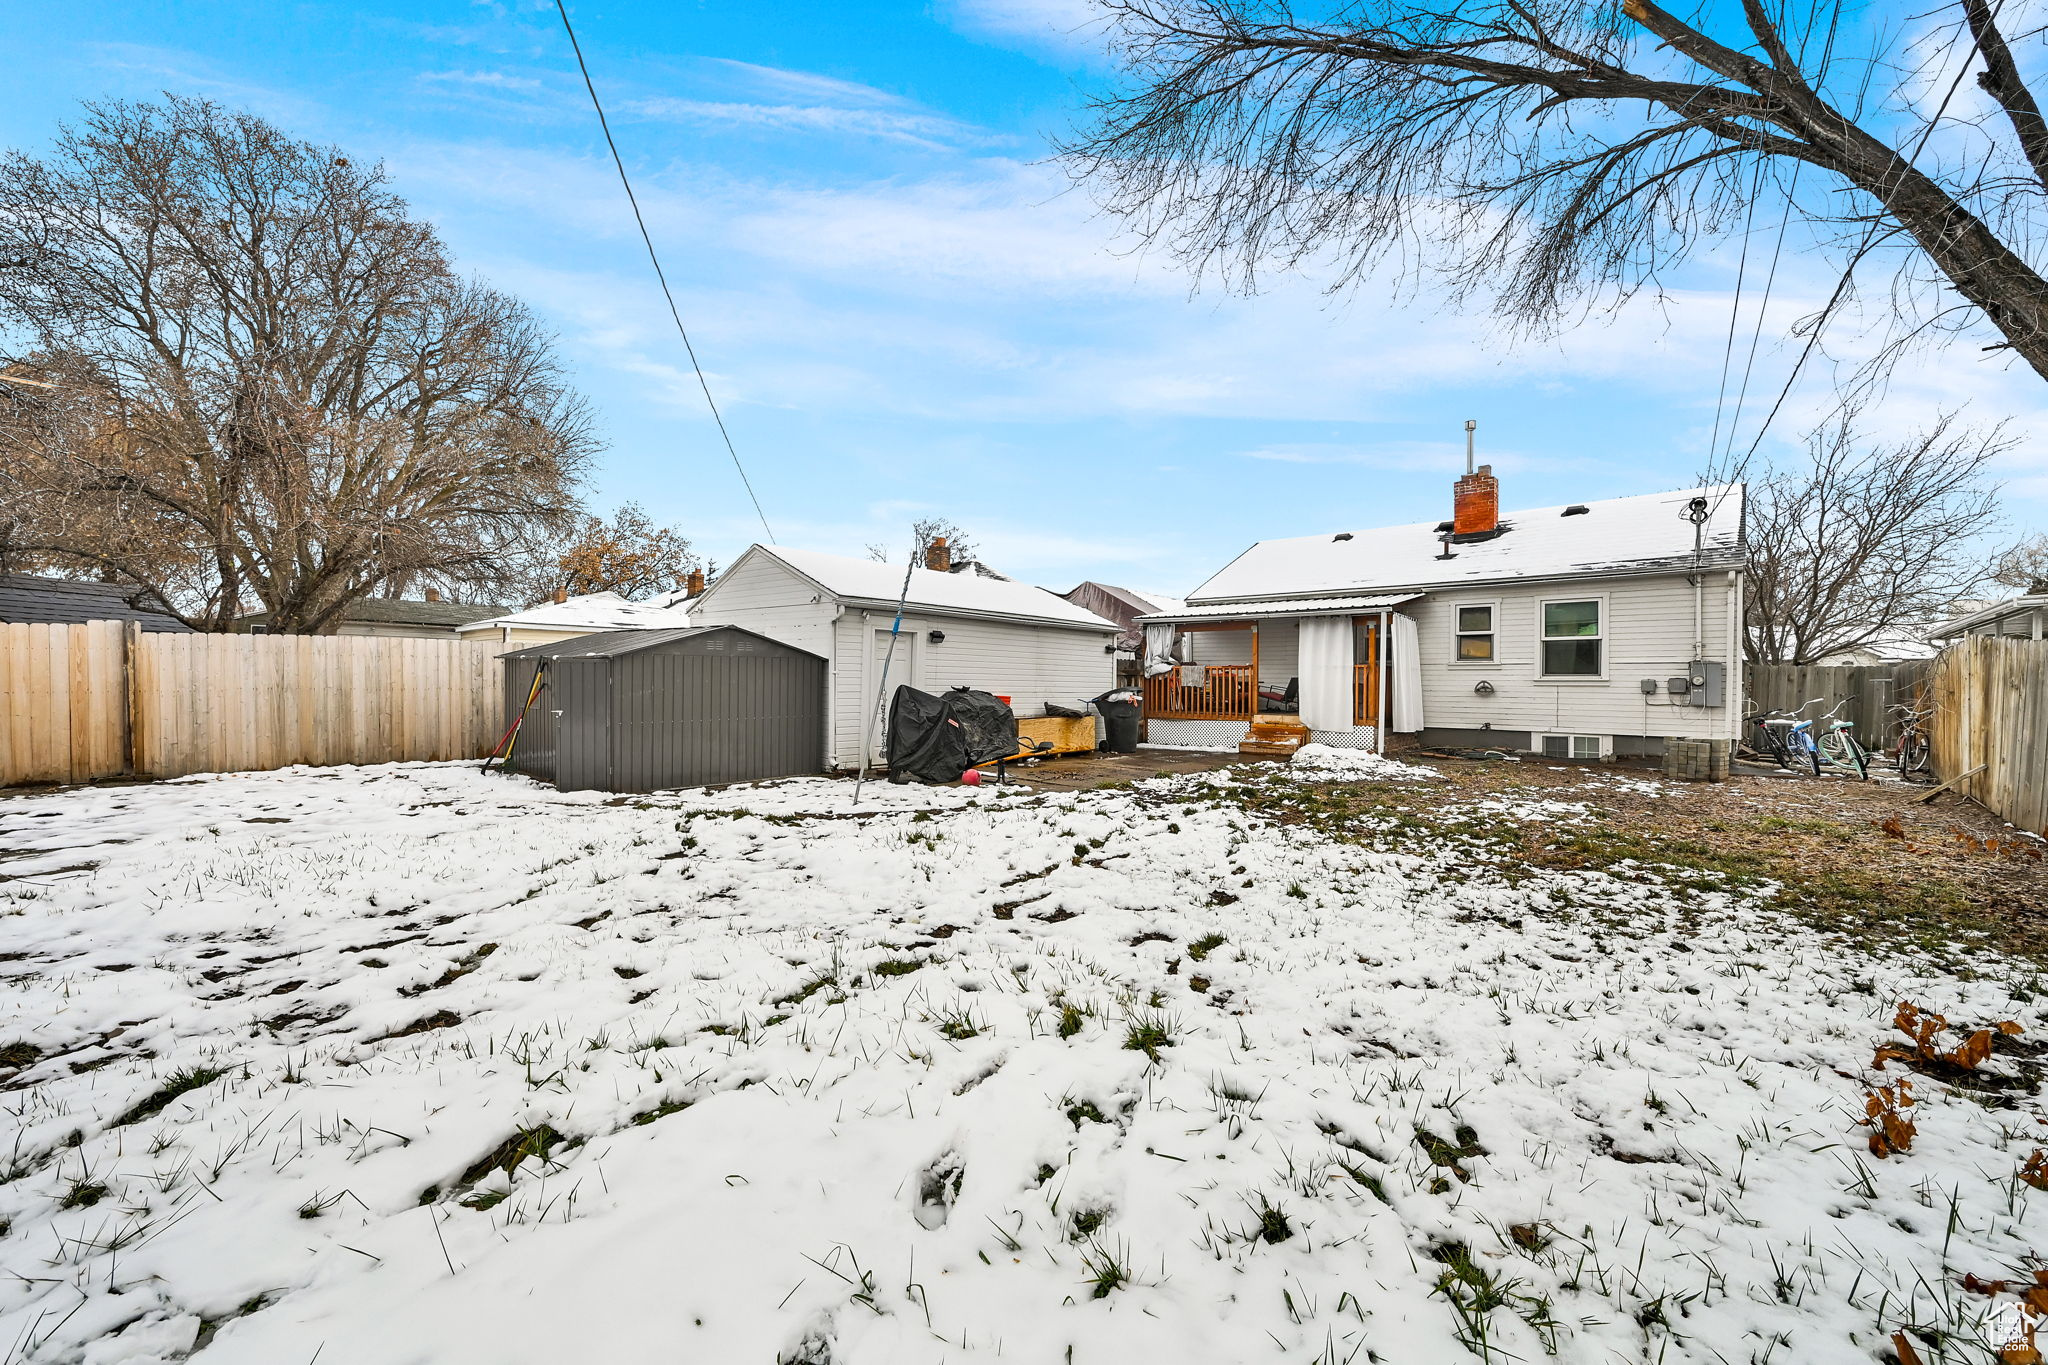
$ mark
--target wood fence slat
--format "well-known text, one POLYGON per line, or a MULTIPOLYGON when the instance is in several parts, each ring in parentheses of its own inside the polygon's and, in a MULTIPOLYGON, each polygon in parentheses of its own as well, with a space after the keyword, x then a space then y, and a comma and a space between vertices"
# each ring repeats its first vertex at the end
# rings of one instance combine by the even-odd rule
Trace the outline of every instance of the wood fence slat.
POLYGON ((503 684, 498 642, 393 638, 146 633, 120 621, 73 625, 0 623, 0 784, 82 781, 133 773, 156 777, 314 765, 460 760, 480 756, 495 738, 503 684))

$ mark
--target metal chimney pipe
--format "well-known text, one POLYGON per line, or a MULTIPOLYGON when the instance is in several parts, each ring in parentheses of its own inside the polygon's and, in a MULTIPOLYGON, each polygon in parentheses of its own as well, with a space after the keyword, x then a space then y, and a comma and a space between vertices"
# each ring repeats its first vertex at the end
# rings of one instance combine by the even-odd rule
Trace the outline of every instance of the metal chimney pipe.
POLYGON ((1469 476, 1474 472, 1476 420, 1468 419, 1464 424, 1467 440, 1467 468, 1466 472, 1469 476))

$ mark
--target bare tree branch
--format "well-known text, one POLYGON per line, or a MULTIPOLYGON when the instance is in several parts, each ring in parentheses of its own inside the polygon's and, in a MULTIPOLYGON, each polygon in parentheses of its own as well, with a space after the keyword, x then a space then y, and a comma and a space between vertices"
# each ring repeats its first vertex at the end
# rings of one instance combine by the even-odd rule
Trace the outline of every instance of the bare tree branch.
POLYGON ((1310 8, 1273 0, 1104 0, 1123 75, 1119 90, 1094 101, 1089 126, 1061 146, 1064 162, 1146 241, 1241 288, 1255 288, 1260 270, 1331 263, 1338 288, 1389 261, 1436 271, 1458 299, 1485 293, 1513 326, 1547 330, 1578 310, 1620 303, 1732 224, 1755 198, 1787 199, 1783 165, 1816 167, 1790 201, 1814 240, 1862 258, 1885 243, 1909 304, 1938 284, 1970 305, 1943 325, 1988 325, 2017 356, 2048 378, 2048 283, 2037 268, 2043 191, 2048 188, 2048 126, 1997 21, 2000 0, 1956 0, 1969 47, 1911 46, 1888 30, 1856 26, 1868 50, 1849 56, 1839 0, 1795 10, 1744 0, 1740 31, 1720 33, 1647 0, 1579 4, 1558 0, 1371 0, 1310 8), (1949 113, 1951 98, 1928 99, 1960 61, 2005 114, 2008 130, 1949 113), (1941 126, 1967 140, 1967 155, 1953 137, 1926 149, 1941 126))
POLYGON ((595 447, 582 401, 565 385, 546 334, 519 302, 454 273, 435 234, 384 187, 384 173, 207 102, 170 97, 159 103, 90 105, 44 159, 17 152, 0 157, 0 315, 22 342, 17 370, 48 387, 0 387, 0 499, 18 519, 15 540, 52 565, 106 571, 156 592, 191 626, 218 631, 258 607, 277 631, 331 631, 351 602, 391 585, 421 582, 495 596, 516 564, 572 525, 575 483, 595 447))
POLYGON ((1806 460, 1751 480, 1746 524, 1749 557, 1745 653, 1752 662, 1808 664, 1845 651, 1915 639, 1924 628, 1948 615, 1987 575, 1976 543, 1998 520, 1996 496, 1983 477, 1991 461, 2017 443, 2001 431, 1964 428, 1950 414, 1921 434, 1889 446, 1867 442, 1858 432, 1861 409, 1852 406, 1833 424, 1808 438, 1806 460))

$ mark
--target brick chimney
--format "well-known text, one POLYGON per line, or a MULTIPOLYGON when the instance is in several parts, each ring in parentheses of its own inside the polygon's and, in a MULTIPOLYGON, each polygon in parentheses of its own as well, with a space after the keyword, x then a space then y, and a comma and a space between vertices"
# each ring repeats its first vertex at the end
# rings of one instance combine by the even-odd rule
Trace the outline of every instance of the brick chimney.
POLYGON ((560 604, 565 603, 568 597, 568 592, 566 587, 559 587, 554 591, 552 600, 556 604, 560 604))
POLYGON ((439 603, 442 599, 440 589, 430 587, 425 590, 425 600, 430 603, 439 603))
POLYGON ((706 586, 703 572, 699 569, 691 569, 687 575, 685 587, 686 599, 693 599, 702 595, 706 586))
POLYGON ((940 572, 951 572, 952 560, 951 550, 946 537, 940 536, 933 539, 927 547, 925 553, 925 567, 930 570, 940 572))
POLYGON ((1498 526, 1498 480, 1492 475, 1490 465, 1479 465, 1477 470, 1458 479, 1454 486, 1454 509, 1452 532, 1456 537, 1481 536, 1494 532, 1498 526))

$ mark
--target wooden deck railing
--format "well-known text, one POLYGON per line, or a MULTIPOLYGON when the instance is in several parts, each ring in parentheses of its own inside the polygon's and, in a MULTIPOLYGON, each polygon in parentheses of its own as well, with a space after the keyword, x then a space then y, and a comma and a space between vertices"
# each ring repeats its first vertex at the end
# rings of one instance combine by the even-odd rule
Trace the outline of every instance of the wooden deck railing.
POLYGON ((1168 672, 1144 679, 1144 714, 1151 719, 1249 720, 1253 715, 1256 690, 1252 665, 1208 665, 1202 683, 1196 687, 1182 684, 1183 667, 1177 666, 1168 672))
POLYGON ((1376 726, 1379 722, 1380 707, 1379 686, 1379 671, 1376 663, 1354 665, 1354 724, 1361 726, 1376 726))

